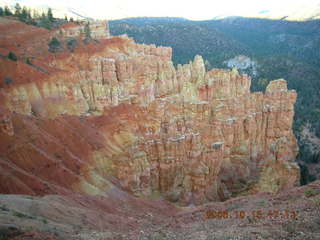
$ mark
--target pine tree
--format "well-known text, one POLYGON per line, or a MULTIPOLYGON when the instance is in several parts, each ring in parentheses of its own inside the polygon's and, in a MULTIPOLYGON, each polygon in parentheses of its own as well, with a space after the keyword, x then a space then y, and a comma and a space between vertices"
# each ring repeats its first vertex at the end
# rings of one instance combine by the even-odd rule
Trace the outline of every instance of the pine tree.
POLYGON ((0 16, 4 16, 4 11, 2 7, 0 7, 0 16))
POLYGON ((30 24, 34 24, 34 19, 32 19, 31 13, 31 9, 27 9, 27 16, 26 20, 27 18, 27 23, 30 24))
POLYGON ((13 14, 7 5, 6 7, 5 5, 4 11, 4 15, 7 16, 12 16, 13 14))
POLYGON ((32 65, 32 63, 30 59, 31 58, 27 58, 26 60, 26 64, 31 65, 32 65))
POLYGON ((13 52, 9 52, 8 56, 8 60, 9 59, 13 61, 17 61, 17 57, 13 52))
POLYGON ((56 47, 60 46, 60 41, 55 37, 53 37, 50 42, 49 45, 56 47))
POLYGON ((47 12, 47 17, 50 22, 53 22, 54 20, 53 13, 52 15, 52 10, 50 7, 47 12))
POLYGON ((28 8, 24 7, 23 8, 20 15, 19 16, 19 20, 25 22, 27 21, 28 13, 27 9, 28 8))
POLYGON ((55 53, 63 50, 63 47, 62 49, 61 44, 59 40, 55 37, 53 37, 48 45, 49 46, 49 50, 50 52, 55 53))
POLYGON ((87 22, 84 28, 84 31, 85 37, 90 39, 91 37, 91 30, 89 24, 89 22, 87 22))
POLYGON ((15 12, 14 15, 18 17, 20 17, 21 13, 21 7, 19 3, 16 3, 15 7, 13 8, 15 8, 15 12))
POLYGON ((49 30, 52 29, 52 22, 50 22, 45 13, 42 13, 40 20, 40 24, 38 24, 42 27, 49 29, 49 30))

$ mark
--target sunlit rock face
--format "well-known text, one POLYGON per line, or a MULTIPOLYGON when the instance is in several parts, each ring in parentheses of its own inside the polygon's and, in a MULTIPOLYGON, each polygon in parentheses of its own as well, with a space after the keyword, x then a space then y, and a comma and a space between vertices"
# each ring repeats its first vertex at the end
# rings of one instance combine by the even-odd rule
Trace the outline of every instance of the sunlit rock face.
POLYGON ((70 191, 103 195, 119 187, 138 196, 155 198, 160 196, 183 205, 194 204, 223 200, 239 194, 246 194, 258 192, 276 192, 296 185, 299 180, 299 169, 295 161, 298 149, 296 140, 292 132, 293 108, 296 98, 296 91, 287 89, 285 80, 271 81, 264 93, 250 93, 251 78, 236 71, 214 69, 206 73, 202 56, 197 56, 188 64, 174 67, 171 60, 172 48, 138 44, 128 38, 112 37, 99 40, 99 44, 88 44, 72 53, 63 53, 46 57, 47 73, 40 72, 24 63, 0 59, 1 63, 11 71, 1 71, 1 78, 12 78, 14 83, 1 86, 1 105, 11 110, 1 117, 0 172, 0 192, 5 193, 46 194, 55 193, 64 194, 70 191))
POLYGON ((76 23, 70 22, 66 24, 63 24, 56 32, 57 35, 61 34, 65 37, 70 38, 75 38, 85 34, 85 32, 86 24, 88 28, 89 26, 90 36, 93 38, 97 39, 106 38, 110 37, 109 26, 107 21, 82 21, 78 23, 76 23))

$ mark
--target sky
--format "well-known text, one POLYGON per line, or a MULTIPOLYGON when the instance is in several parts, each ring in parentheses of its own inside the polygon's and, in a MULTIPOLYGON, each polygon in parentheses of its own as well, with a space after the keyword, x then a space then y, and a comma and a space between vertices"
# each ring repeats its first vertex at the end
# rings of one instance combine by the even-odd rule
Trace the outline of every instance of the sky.
POLYGON ((171 17, 181 17, 193 20, 203 20, 221 16, 254 16, 261 15, 261 17, 269 15, 285 15, 289 11, 298 11, 305 8, 309 5, 311 9, 315 6, 320 6, 320 0, 195 0, 191 1, 185 0, 159 0, 155 1, 151 0, 0 0, 0 3, 5 2, 10 3, 19 2, 23 5, 48 5, 54 8, 72 8, 93 18, 112 19, 143 16, 154 17, 166 16, 171 17))

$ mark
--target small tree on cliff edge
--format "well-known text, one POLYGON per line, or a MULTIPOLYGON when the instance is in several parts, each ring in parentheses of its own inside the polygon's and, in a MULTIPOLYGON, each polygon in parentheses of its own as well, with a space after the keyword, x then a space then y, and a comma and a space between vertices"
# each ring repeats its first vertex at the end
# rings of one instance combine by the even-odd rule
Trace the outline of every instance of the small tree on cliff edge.
POLYGON ((9 59, 13 61, 17 61, 17 57, 13 52, 9 52, 8 56, 8 60, 9 59))
POLYGON ((91 30, 89 24, 89 22, 87 22, 84 28, 84 32, 85 36, 87 39, 91 39, 91 30))
POLYGON ((13 14, 7 5, 6 7, 5 5, 4 11, 4 15, 7 16, 12 16, 13 14))
POLYGON ((52 10, 50 7, 47 12, 47 16, 48 20, 52 23, 54 21, 53 12, 52 14, 52 10))
POLYGON ((21 7, 19 3, 16 3, 15 8, 14 6, 15 10, 15 14, 14 12, 15 16, 18 16, 19 17, 21 13, 21 7))
POLYGON ((49 30, 52 29, 52 22, 50 22, 46 15, 44 14, 46 13, 42 13, 41 17, 40 18, 40 22, 39 26, 49 29, 49 30))
POLYGON ((55 53, 63 50, 63 48, 61 48, 61 44, 59 40, 55 37, 53 37, 48 45, 49 45, 49 51, 53 53, 55 53))
POLYGON ((27 22, 28 16, 28 11, 26 7, 23 7, 23 8, 19 16, 18 16, 20 21, 27 22))
POLYGON ((27 58, 25 62, 26 64, 31 65, 32 65, 32 63, 30 59, 31 58, 27 58))

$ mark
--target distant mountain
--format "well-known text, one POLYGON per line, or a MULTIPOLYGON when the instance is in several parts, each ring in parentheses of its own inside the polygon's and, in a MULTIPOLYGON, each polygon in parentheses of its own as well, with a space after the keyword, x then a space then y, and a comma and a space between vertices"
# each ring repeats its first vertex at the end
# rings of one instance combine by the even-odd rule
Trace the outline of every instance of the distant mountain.
POLYGON ((294 131, 299 140, 300 148, 300 160, 304 162, 320 162, 319 152, 314 150, 320 148, 313 145, 320 141, 314 141, 314 137, 320 139, 320 36, 320 20, 300 22, 296 21, 257 19, 238 17, 231 17, 226 19, 203 21, 188 21, 184 19, 169 20, 165 18, 136 18, 110 21, 111 34, 115 35, 126 34, 141 43, 154 44, 173 47, 173 60, 175 64, 186 63, 197 54, 202 55, 206 61, 206 68, 236 66, 250 66, 239 71, 250 74, 253 78, 252 90, 263 90, 270 80, 280 78, 288 79, 289 88, 298 90, 298 100, 295 106, 296 110, 294 131), (312 139, 301 133, 307 127, 312 133, 312 139))
MULTIPOLYGON (((255 12, 251 11, 245 14, 240 15, 244 17, 254 18, 258 18, 275 20, 279 20, 302 21, 306 21, 320 19, 320 2, 316 1, 310 2, 312 1, 307 1, 304 3, 290 3, 290 5, 281 5, 275 8, 266 9, 262 9, 255 12)), ((224 14, 217 16, 213 17, 212 19, 221 19, 230 17, 230 15, 224 14)))
POLYGON ((253 17, 259 17, 273 19, 278 19, 295 20, 302 21, 319 19, 320 17, 320 2, 316 3, 316 1, 311 2, 309 1, 304 2, 306 3, 295 4, 291 4, 287 6, 284 8, 264 10, 260 11, 257 15, 250 16, 253 17))

